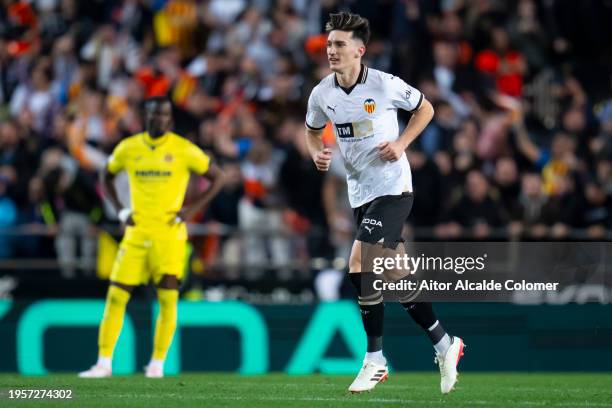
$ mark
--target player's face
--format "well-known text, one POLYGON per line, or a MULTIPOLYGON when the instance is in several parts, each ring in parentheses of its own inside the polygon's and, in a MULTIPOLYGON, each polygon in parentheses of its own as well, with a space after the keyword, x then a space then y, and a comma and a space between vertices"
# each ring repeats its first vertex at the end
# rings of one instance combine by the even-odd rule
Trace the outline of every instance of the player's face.
POLYGON ((332 71, 341 73, 348 68, 361 63, 361 58, 365 52, 365 47, 362 41, 353 37, 353 33, 345 31, 335 30, 329 33, 327 41, 327 54, 330 67, 332 71))
POLYGON ((148 105, 147 110, 146 125, 149 135, 154 138, 160 137, 168 131, 169 131, 172 124, 172 108, 170 102, 153 102, 148 105))

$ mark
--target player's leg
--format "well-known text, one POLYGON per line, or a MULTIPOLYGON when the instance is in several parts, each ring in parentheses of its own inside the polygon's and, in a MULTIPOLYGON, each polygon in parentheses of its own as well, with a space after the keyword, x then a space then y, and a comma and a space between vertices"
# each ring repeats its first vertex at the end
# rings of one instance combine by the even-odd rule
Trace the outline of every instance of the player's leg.
POLYGON ((388 371, 386 361, 382 351, 384 308, 382 293, 374 289, 373 284, 375 276, 372 271, 364 271, 362 259, 365 252, 371 250, 370 246, 376 244, 379 239, 379 231, 374 231, 374 235, 371 234, 373 230, 368 224, 364 224, 364 219, 369 219, 371 214, 369 212, 377 200, 374 201, 354 210, 354 217, 358 228, 357 235, 352 247, 349 259, 349 279, 355 289, 360 310, 364 329, 367 339, 367 347, 363 366, 354 381, 349 387, 350 392, 361 392, 373 389, 379 382, 383 382, 388 376, 388 371))
POLYGON ((457 380, 457 366, 460 359, 463 354, 464 345, 462 339, 456 336, 450 336, 443 328, 436 316, 430 302, 401 302, 402 305, 416 323, 424 330, 434 346, 436 354, 436 362, 438 363, 441 375, 441 389, 442 393, 448 393, 452 390, 457 380))
POLYGON ((382 352, 384 309, 382 293, 373 288, 373 281, 375 277, 373 272, 362 272, 362 245, 367 244, 357 239, 353 245, 349 260, 349 279, 355 288, 363 325, 367 338, 367 348, 362 367, 354 381, 349 387, 349 391, 354 393, 368 391, 374 388, 377 384, 386 380, 388 376, 388 370, 386 360, 382 352))
POLYGON ((355 241, 351 253, 349 260, 349 278, 356 291, 363 324, 367 339, 367 350, 365 360, 376 362, 384 365, 386 362, 382 354, 382 344, 384 311, 384 306, 382 294, 380 291, 374 289, 373 283, 375 276, 373 272, 362 272, 361 267, 361 259, 362 241, 355 241))
POLYGON ((163 377, 163 368, 167 352, 171 344, 177 325, 177 310, 179 290, 179 282, 176 275, 164 274, 157 285, 157 292, 159 304, 159 313, 156 322, 154 337, 153 352, 149 364, 146 366, 145 375, 150 378, 159 378, 163 377))
MULTIPOLYGON (((400 299, 401 304, 411 317, 425 332, 434 346, 436 353, 436 360, 439 366, 441 374, 441 390, 444 394, 450 392, 456 383, 457 375, 456 367, 460 358, 463 354, 463 341, 460 337, 455 337, 448 335, 435 315, 431 302, 412 302, 409 296, 407 300, 400 299)), ((400 225, 403 225, 409 214, 412 206, 413 195, 403 195, 398 199, 392 201, 387 207, 388 213, 397 214, 399 218, 395 221, 400 225)), ((399 242, 401 239, 401 233, 396 237, 399 242)))
MULTIPOLYGON (((355 214, 358 225, 357 238, 359 245, 355 245, 351 257, 351 272, 357 271, 361 273, 355 275, 351 280, 357 289, 362 315, 368 336, 368 348, 364 362, 369 362, 377 366, 378 372, 370 380, 370 387, 376 386, 376 378, 386 378, 387 374, 386 360, 382 353, 382 340, 384 309, 382 292, 375 290, 373 283, 378 277, 371 271, 363 271, 363 265, 371 266, 373 257, 387 257, 394 258, 398 254, 403 254, 403 248, 401 236, 403 225, 411 210, 413 198, 411 192, 399 195, 379 197, 364 207, 355 210, 355 214)), ((384 279, 397 280, 400 276, 396 270, 384 279)))
POLYGON ((435 314, 431 302, 417 302, 407 301, 403 302, 400 300, 401 305, 408 313, 413 320, 423 329, 434 346, 436 353, 445 354, 452 342, 452 339, 444 329, 438 320, 435 314))
POLYGON ((128 301, 134 287, 142 283, 142 275, 146 258, 146 247, 129 243, 124 239, 120 246, 111 274, 109 288, 107 294, 103 317, 100 324, 98 340, 99 351, 97 363, 90 369, 79 374, 83 378, 97 378, 110 376, 112 372, 112 358, 115 346, 120 334, 128 301))
POLYGON ((95 378, 110 377, 112 374, 112 358, 114 349, 122 328, 126 306, 130 298, 134 286, 126 285, 116 282, 111 282, 108 289, 104 312, 99 329, 98 344, 99 348, 98 359, 95 365, 88 370, 79 373, 79 377, 84 378, 95 378))
POLYGON ((124 319, 127 304, 129 300, 134 287, 133 285, 128 285, 117 282, 111 282, 107 294, 104 313, 100 326, 98 339, 99 353, 99 362, 101 361, 110 368, 113 352, 121 331, 124 319))
POLYGON ((154 241, 149 264, 152 268, 153 279, 156 285, 159 304, 159 312, 156 323, 152 356, 150 362, 145 368, 145 376, 151 378, 160 378, 164 376, 163 369, 166 356, 173 339, 177 324, 177 313, 180 281, 183 277, 186 261, 186 241, 187 233, 184 224, 176 227, 178 231, 169 234, 177 239, 160 238, 154 241))

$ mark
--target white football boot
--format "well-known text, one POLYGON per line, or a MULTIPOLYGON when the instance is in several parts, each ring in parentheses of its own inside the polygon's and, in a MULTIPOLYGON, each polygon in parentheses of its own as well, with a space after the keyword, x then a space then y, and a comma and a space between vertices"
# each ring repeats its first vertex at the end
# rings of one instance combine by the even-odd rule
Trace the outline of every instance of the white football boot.
POLYGON ((357 376, 348 389, 352 393, 359 393, 372 390, 377 384, 382 383, 388 379, 388 368, 386 364, 382 365, 371 361, 365 361, 357 376))
POLYGON ((80 378, 106 378, 112 376, 112 370, 99 364, 96 364, 90 368, 90 369, 79 373, 78 376, 80 378))
POLYGON ((437 352, 434 360, 439 366, 441 377, 440 387, 443 394, 447 394, 453 390, 458 378, 457 366, 461 357, 464 355, 464 348, 465 346, 461 338, 453 336, 453 341, 445 355, 438 353, 437 352))
POLYGON ((149 363, 145 368, 145 377, 150 378, 163 378, 164 376, 163 370, 163 366, 159 364, 149 363))

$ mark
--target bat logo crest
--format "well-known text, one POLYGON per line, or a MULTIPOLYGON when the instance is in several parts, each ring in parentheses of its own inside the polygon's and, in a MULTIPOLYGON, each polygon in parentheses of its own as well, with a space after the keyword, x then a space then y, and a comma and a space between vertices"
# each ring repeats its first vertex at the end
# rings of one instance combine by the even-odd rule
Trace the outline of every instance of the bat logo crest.
POLYGON ((372 114, 375 110, 376 108, 376 104, 374 100, 370 98, 369 98, 364 101, 364 109, 368 114, 372 114))

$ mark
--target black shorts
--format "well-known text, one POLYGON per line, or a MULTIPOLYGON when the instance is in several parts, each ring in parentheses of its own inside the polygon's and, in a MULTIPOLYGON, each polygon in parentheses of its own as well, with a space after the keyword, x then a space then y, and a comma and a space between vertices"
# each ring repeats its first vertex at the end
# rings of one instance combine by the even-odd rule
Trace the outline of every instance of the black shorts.
POLYGON ((402 242, 401 234, 404 224, 410 213, 413 203, 413 193, 409 192, 405 192, 400 195, 390 195, 378 197, 372 201, 361 206, 353 209, 354 218, 357 225, 357 234, 356 239, 363 242, 374 243, 382 242, 385 247, 391 248, 395 248, 397 242, 402 242))

